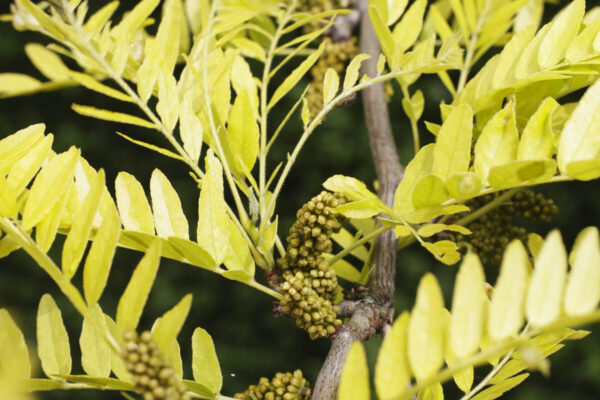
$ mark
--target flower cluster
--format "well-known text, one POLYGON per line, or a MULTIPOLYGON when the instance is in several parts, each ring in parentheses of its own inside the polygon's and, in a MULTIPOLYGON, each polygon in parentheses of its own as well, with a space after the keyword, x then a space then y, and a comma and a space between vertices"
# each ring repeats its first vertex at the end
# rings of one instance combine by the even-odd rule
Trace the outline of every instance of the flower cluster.
MULTIPOLYGON (((525 240, 527 233, 525 229, 513 225, 513 216, 527 219, 533 222, 539 221, 548 222, 558 212, 558 208, 551 199, 547 199, 540 193, 536 194, 530 190, 524 190, 517 193, 506 206, 499 207, 487 213, 480 218, 466 226, 473 232, 468 236, 457 234, 451 235, 455 242, 467 242, 473 251, 477 253, 484 265, 500 266, 503 254, 506 247, 512 240, 517 239, 525 240)), ((494 200, 495 195, 491 194, 473 199, 466 203, 473 211, 494 200)))
POLYGON ((305 400, 310 398, 309 384, 299 369, 292 373, 277 373, 273 379, 269 380, 263 376, 257 385, 251 385, 245 392, 235 394, 234 398, 245 400, 305 400))
POLYGON ((166 361, 158 348, 149 331, 142 332, 139 336, 134 331, 129 331, 124 334, 124 342, 122 354, 125 361, 127 370, 131 373, 135 390, 142 394, 144 400, 189 400, 190 398, 186 391, 186 387, 175 374, 173 370, 166 361))
POLYGON ((338 291, 337 277, 334 271, 323 257, 321 253, 330 252, 332 248, 331 235, 341 229, 341 225, 332 209, 345 202, 343 196, 324 191, 304 205, 297 213, 297 218, 290 231, 286 256, 278 262, 282 270, 283 281, 280 286, 280 291, 282 295, 281 304, 284 313, 295 318, 298 326, 307 331, 312 339, 332 335, 341 324, 341 320, 337 319, 337 308, 334 304, 338 291))

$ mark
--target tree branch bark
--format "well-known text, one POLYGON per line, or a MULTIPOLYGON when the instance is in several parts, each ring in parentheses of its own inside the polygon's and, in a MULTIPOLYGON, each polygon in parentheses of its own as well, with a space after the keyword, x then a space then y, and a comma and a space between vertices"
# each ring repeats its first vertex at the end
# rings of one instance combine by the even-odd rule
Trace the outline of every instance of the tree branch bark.
MULTIPOLYGON (((397 244, 393 231, 389 230, 376 239, 371 262, 374 266, 368 284, 370 291, 369 302, 364 302, 357 305, 349 321, 341 327, 333 340, 331 348, 318 376, 313 393, 313 400, 335 400, 344 361, 351 345, 357 340, 365 341, 393 319, 393 309, 397 244)), ((396 188, 402 178, 404 169, 400 162, 392 132, 383 83, 378 83, 367 88, 362 92, 364 111, 370 146, 379 183, 379 196, 387 205, 392 205, 396 188)), ((366 0, 360 0, 359 9, 361 15, 360 52, 370 54, 372 58, 363 63, 363 72, 369 76, 377 76, 377 63, 380 52, 380 45, 369 18, 367 10, 368 4, 366 0)))

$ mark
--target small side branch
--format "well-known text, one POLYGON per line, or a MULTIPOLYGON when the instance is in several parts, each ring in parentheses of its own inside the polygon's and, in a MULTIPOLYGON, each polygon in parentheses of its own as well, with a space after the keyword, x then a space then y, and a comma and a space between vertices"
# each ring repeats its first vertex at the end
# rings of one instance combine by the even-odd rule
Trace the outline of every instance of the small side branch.
MULTIPOLYGON (((368 286, 372 303, 361 303, 356 306, 350 320, 341 327, 333 340, 331 348, 318 376, 313 395, 313 400, 331 400, 335 399, 343 364, 350 347, 355 340, 365 341, 377 332, 393 318, 393 303, 395 287, 395 275, 397 244, 393 231, 389 230, 378 237, 375 242, 372 259, 373 267, 368 286)), ((404 169, 400 162, 397 149, 393 137, 383 83, 378 83, 362 90, 364 111, 371 150, 379 183, 379 196, 388 205, 392 205, 396 188, 402 178, 404 169)), ((367 11, 368 1, 362 0, 359 5, 361 16, 360 51, 373 56, 363 64, 363 73, 374 78, 377 74, 377 61, 381 50, 379 42, 371 24, 367 11)))

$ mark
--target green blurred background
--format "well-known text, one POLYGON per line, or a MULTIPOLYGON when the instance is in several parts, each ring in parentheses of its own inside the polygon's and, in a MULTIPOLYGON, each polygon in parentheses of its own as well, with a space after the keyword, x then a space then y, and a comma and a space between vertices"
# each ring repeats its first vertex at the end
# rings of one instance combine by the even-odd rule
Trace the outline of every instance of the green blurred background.
MULTIPOLYGON (((208 272, 164 259, 140 325, 140 329, 149 329, 154 319, 161 315, 187 293, 194 294, 192 310, 179 338, 181 346, 186 378, 191 378, 191 333, 197 326, 206 329, 214 339, 224 377, 224 395, 231 395, 258 381, 261 376, 272 376, 275 372, 302 369, 309 380, 314 381, 329 347, 328 339, 313 341, 288 318, 273 318, 272 299, 241 284, 226 280, 208 272)), ((54 151, 61 152, 73 145, 82 148, 82 154, 94 168, 105 168, 109 188, 114 194, 114 180, 119 170, 131 173, 147 187, 153 168, 160 168, 172 181, 180 196, 192 230, 197 219, 196 205, 198 192, 184 165, 134 145, 114 134, 117 129, 135 138, 168 146, 158 135, 146 130, 85 118, 70 111, 70 104, 77 103, 137 113, 134 108, 121 109, 122 105, 78 87, 18 98, 0 100, 0 138, 34 123, 45 122, 48 131, 55 134, 54 151)), ((362 106, 358 100, 354 105, 334 110, 307 143, 285 186, 278 206, 280 234, 284 239, 298 207, 322 189, 321 183, 334 173, 354 176, 372 185, 375 177, 362 116, 362 106)), ((25 333, 33 355, 35 351, 35 313, 42 294, 51 293, 61 308, 69 332, 74 362, 73 373, 81 373, 78 339, 81 327, 81 318, 42 271, 24 252, 18 251, 0 261, 0 307, 6 307, 25 333)), ((535 372, 520 386, 504 397, 508 399, 600 399, 600 339, 595 334, 581 341, 571 343, 552 357, 552 375, 547 379, 535 372)), ((554 199, 561 209, 553 224, 562 230, 566 244, 570 247, 577 232, 587 225, 598 225, 600 212, 600 184, 596 183, 571 183, 535 188, 554 199)), ((425 272, 432 271, 441 281, 448 305, 456 268, 440 265, 416 245, 401 252, 398 256, 396 314, 412 306, 418 281, 425 272)), ((22 72, 41 78, 24 54, 24 44, 45 41, 39 34, 14 31, 9 23, 0 25, 0 72, 22 72)), ((118 300, 134 267, 141 257, 140 253, 119 248, 101 305, 107 313, 114 315, 118 300)), ((389 108, 401 158, 405 164, 413 155, 409 124, 401 109, 400 96, 394 96, 389 108)), ((423 120, 439 122, 439 103, 450 99, 443 86, 434 77, 423 77, 415 87, 423 90, 427 102, 423 120)), ((301 134, 300 125, 297 118, 281 135, 273 148, 269 161, 270 169, 286 158, 301 134)), ((94 391, 59 391, 39 394, 38 399, 51 400, 84 398, 92 400, 124 398, 117 393, 94 391)), ((374 364, 381 339, 375 338, 366 343, 370 365, 374 364)), ((293 103, 290 99, 272 115, 272 127, 281 120, 293 103)), ((544 236, 550 225, 527 225, 532 230, 544 236)), ((53 257, 59 258, 63 237, 52 248, 53 257)), ((459 398, 459 394, 449 383, 447 398, 459 398)), ((428 143, 432 138, 421 125, 422 139, 428 143)), ((488 370, 476 370, 476 381, 484 377, 488 370)), ((8 1, 2 1, 0 14, 8 11, 8 1)), ((490 270, 487 277, 494 283, 496 271, 490 270)), ((551 15, 557 10, 549 7, 546 14, 551 15)), ((78 285, 81 278, 79 273, 74 279, 78 285)))

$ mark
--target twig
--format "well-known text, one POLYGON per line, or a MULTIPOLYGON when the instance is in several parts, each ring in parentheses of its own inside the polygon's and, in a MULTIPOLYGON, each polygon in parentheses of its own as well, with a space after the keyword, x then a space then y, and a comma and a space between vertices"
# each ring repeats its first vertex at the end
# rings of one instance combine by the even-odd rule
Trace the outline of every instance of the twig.
MULTIPOLYGON (((371 294, 376 300, 375 304, 358 304, 349 322, 341 327, 335 338, 317 379, 313 395, 313 400, 330 400, 335 398, 343 365, 347 352, 354 341, 359 340, 364 341, 376 333, 379 328, 393 318, 393 302, 395 287, 395 277, 397 242, 393 232, 389 230, 378 237, 375 242, 371 262, 374 266, 368 284, 371 294)), ((388 205, 393 204, 395 190, 403 175, 404 169, 400 163, 396 146, 393 138, 383 83, 377 83, 363 90, 364 111, 371 150, 379 183, 379 197, 388 205)), ((360 52, 369 54, 373 57, 363 64, 363 73, 373 77, 377 75, 376 63, 380 52, 380 45, 372 26, 366 9, 368 5, 364 0, 358 5, 361 16, 360 52)))

